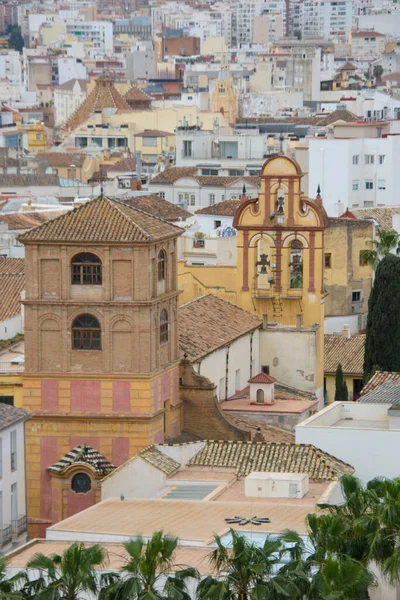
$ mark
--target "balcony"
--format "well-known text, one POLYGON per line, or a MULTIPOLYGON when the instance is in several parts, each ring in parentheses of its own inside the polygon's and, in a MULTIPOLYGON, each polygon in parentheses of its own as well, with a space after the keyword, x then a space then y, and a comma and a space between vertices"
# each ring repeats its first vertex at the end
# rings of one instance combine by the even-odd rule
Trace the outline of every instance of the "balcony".
POLYGON ((0 547, 3 547, 12 542, 12 527, 13 526, 10 525, 6 526, 1 530, 0 531, 0 547))
POLYGON ((252 286, 252 297, 262 299, 271 299, 275 298, 277 300, 300 300, 303 296, 303 288, 292 288, 288 286, 282 286, 280 291, 277 291, 273 284, 258 284, 258 283, 252 286))
POLYGON ((12 527, 11 525, 12 533, 12 537, 18 537, 27 531, 27 519, 26 515, 22 515, 17 519, 12 521, 12 527))
POLYGON ((24 368, 24 364, 18 364, 11 362, 0 362, 0 373, 3 374, 13 373, 20 372, 24 372, 25 366, 24 368))

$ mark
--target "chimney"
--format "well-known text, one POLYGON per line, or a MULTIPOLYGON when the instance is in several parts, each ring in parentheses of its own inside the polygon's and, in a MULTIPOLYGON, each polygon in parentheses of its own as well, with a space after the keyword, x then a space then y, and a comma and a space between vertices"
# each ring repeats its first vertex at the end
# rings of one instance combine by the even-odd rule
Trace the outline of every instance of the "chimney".
POLYGON ((268 328, 268 314, 263 314, 262 317, 263 323, 262 328, 265 330, 269 329, 268 328))
POLYGON ((342 330, 341 335, 346 338, 349 339, 351 338, 351 333, 350 328, 348 325, 344 324, 342 330))
POLYGON ((141 155, 141 151, 137 151, 136 154, 136 166, 137 180, 141 181, 142 172, 141 155))
POLYGON ((261 431, 261 427, 257 427, 257 429, 253 439, 254 442, 265 442, 265 439, 261 431))

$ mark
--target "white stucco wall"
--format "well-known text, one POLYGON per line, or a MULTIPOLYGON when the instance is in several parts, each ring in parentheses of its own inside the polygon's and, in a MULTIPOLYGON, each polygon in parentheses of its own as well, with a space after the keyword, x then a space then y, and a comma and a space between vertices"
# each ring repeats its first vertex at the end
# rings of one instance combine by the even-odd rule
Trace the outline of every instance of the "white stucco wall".
POLYGON ((333 404, 296 426, 296 443, 309 443, 339 458, 353 466, 357 477, 366 482, 377 476, 391 478, 400 476, 400 466, 397 458, 400 448, 400 430, 388 429, 389 421, 387 414, 389 405, 375 404, 363 404, 350 402, 338 403, 333 404), (353 419, 355 425, 338 426, 334 425, 340 419, 353 419))
POLYGON ((23 322, 22 313, 12 318, 0 322, 0 340, 6 340, 11 339, 18 334, 22 334, 24 330, 23 326, 23 322))
POLYGON ((292 386, 300 390, 308 392, 315 393, 316 349, 316 336, 314 331, 286 330, 280 329, 277 331, 265 330, 261 330, 260 335, 260 365, 269 365, 269 373, 281 383, 292 386))
POLYGON ((0 490, 2 498, 0 505, 0 512, 2 510, 2 514, 0 514, 0 529, 12 524, 11 523, 11 487, 15 482, 17 485, 17 511, 18 517, 26 514, 26 497, 25 464, 25 433, 24 422, 21 421, 10 427, 3 429, 0 433, 1 447, 2 476, 0 479, 0 490), (11 431, 17 431, 17 456, 16 467, 12 472, 11 467, 11 431))
POLYGON ((138 456, 126 463, 114 473, 109 476, 102 482, 101 487, 102 500, 118 497, 123 494, 125 498, 151 498, 158 494, 165 486, 166 477, 164 473, 149 464, 138 456))
MULTIPOLYGON (((228 376, 228 384, 227 397, 234 395, 236 391, 246 388, 250 377, 250 333, 239 338, 230 344, 229 351, 228 376)), ((206 377, 217 386, 217 395, 220 400, 225 400, 226 396, 226 357, 228 349, 224 347, 210 354, 204 359, 193 365, 196 372, 206 377)), ((253 336, 252 358, 253 363, 252 376, 260 373, 259 348, 260 330, 255 330, 253 336)))

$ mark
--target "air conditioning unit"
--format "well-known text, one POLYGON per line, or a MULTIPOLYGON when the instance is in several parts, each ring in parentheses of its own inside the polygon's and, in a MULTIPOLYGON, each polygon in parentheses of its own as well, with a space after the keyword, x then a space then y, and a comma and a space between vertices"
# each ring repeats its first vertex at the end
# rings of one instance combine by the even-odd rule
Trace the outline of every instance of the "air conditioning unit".
POLYGON ((245 497, 272 498, 302 498, 309 492, 309 478, 307 474, 268 472, 251 472, 245 479, 245 497))

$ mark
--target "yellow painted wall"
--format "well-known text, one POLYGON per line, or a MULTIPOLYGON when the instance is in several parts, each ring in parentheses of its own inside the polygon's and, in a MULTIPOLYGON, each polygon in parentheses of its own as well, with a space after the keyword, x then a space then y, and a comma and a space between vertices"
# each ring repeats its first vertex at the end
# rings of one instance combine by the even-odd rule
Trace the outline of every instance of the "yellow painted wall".
POLYGON ((50 26, 44 26, 40 27, 40 34, 43 46, 47 47, 53 42, 57 42, 62 35, 66 35, 66 24, 53 24, 50 26))
POLYGON ((35 153, 44 152, 47 150, 47 140, 45 130, 43 126, 39 122, 34 125, 30 126, 26 131, 27 135, 28 146, 28 150, 35 153))
POLYGON ((22 388, 22 374, 16 373, 18 374, 0 374, 0 396, 14 396, 14 405, 18 407, 22 407, 23 402, 22 401, 23 397, 22 388))
POLYGON ((151 146, 143 145, 143 137, 135 137, 135 151, 141 151, 143 155, 149 155, 154 156, 161 157, 163 151, 168 152, 175 152, 175 133, 170 136, 164 137, 156 137, 157 142, 157 146, 151 146))
MULTIPOLYGON (((329 403, 334 402, 335 396, 335 374, 325 373, 325 379, 327 399, 329 403)), ((349 396, 349 400, 352 400, 353 392, 353 380, 360 380, 363 378, 359 375, 355 376, 355 375, 345 375, 345 380, 348 390, 349 396)))

